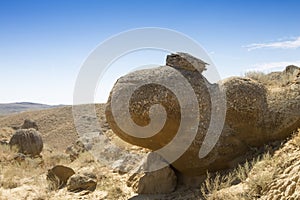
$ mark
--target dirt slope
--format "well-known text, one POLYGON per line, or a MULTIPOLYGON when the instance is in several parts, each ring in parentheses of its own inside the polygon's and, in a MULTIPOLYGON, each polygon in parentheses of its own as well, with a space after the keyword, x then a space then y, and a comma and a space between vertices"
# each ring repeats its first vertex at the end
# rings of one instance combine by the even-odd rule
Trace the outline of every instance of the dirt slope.
MULTIPOLYGON (((34 111, 30 111, 24 112, 17 114, 13 114, 1 117, 0 118, 0 127, 12 127, 21 125, 25 119, 31 119, 37 122, 40 131, 43 137, 44 142, 51 148, 65 151, 66 147, 75 142, 78 137, 74 124, 72 112, 72 106, 66 106, 64 107, 54 108, 50 109, 34 111)), ((98 104, 96 107, 97 112, 100 116, 103 115, 104 104, 98 104)))

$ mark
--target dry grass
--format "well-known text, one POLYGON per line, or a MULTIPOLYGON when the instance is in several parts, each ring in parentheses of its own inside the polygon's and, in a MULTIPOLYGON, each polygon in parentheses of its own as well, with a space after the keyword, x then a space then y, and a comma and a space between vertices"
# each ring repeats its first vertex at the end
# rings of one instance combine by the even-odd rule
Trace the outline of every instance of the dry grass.
POLYGON ((258 71, 248 71, 250 72, 246 72, 244 76, 248 78, 250 78, 257 81, 264 83, 268 81, 266 74, 262 72, 258 71))
POLYGON ((1 163, 0 168, 0 199, 4 200, 10 197, 9 199, 56 199, 82 199, 81 194, 69 193, 65 188, 53 191, 49 187, 49 183, 46 179, 47 170, 58 164, 68 166, 72 168, 77 172, 84 172, 86 171, 91 172, 97 175, 98 183, 96 191, 95 191, 89 195, 85 195, 85 199, 102 199, 100 194, 107 193, 105 199, 109 200, 120 199, 128 199, 128 196, 131 191, 127 191, 124 186, 126 181, 118 174, 114 174, 107 168, 94 160, 94 157, 88 152, 80 154, 79 158, 72 162, 67 155, 45 150, 43 153, 43 159, 39 158, 32 159, 28 158, 21 162, 16 161, 13 159, 16 152, 15 150, 11 150, 8 145, 0 145, 0 159, 1 163))
POLYGON ((232 185, 234 178, 232 173, 229 173, 225 175, 221 175, 218 173, 213 174, 209 173, 207 173, 207 175, 206 179, 203 184, 202 183, 201 190, 202 194, 205 199, 214 199, 217 192, 222 189, 226 188, 232 185))
POLYGON ((266 153, 261 156, 259 156, 250 161, 251 162, 247 161, 243 164, 238 165, 236 168, 222 175, 219 173, 212 173, 214 174, 207 173, 207 177, 201 187, 201 192, 204 199, 211 200, 220 200, 224 199, 225 200, 229 199, 232 200, 249 199, 249 197, 259 196, 260 193, 267 185, 272 179, 273 171, 267 171, 262 175, 260 174, 256 176, 254 174, 261 172, 261 169, 269 169, 268 167, 273 164, 274 164, 269 153, 266 153), (247 193, 239 195, 228 193, 222 192, 222 190, 230 187, 238 183, 247 184, 248 188, 247 193))
POLYGON ((300 127, 297 132, 294 133, 292 138, 291 143, 297 146, 298 147, 300 147, 300 127))
POLYGON ((238 165, 238 167, 233 171, 235 172, 233 172, 236 177, 239 181, 244 182, 248 177, 251 170, 252 165, 257 162, 255 159, 251 162, 251 165, 247 160, 244 165, 238 165))
POLYGON ((291 83, 295 78, 293 74, 286 73, 282 72, 272 72, 268 74, 258 71, 248 71, 250 72, 246 72, 244 76, 251 79, 255 80, 261 83, 266 86, 273 86, 278 87, 285 86, 291 83))
MULTIPOLYGON (((289 157, 291 151, 295 151, 300 148, 300 128, 297 133, 296 133, 289 139, 287 143, 279 145, 280 149, 276 150, 272 150, 272 154, 268 151, 260 155, 255 158, 250 162, 246 162, 242 165, 237 166, 234 170, 225 174, 221 175, 219 173, 209 174, 208 173, 207 178, 201 187, 201 191, 204 199, 211 200, 247 200, 258 199, 263 196, 268 194, 269 187, 283 170, 289 166, 297 159, 293 157, 289 157), (236 181, 241 182, 237 185, 235 185, 236 181), (235 191, 239 191, 236 194, 235 191)), ((264 149, 271 149, 267 145, 264 149)))
POLYGON ((251 199, 260 197, 268 192, 269 186, 274 180, 280 171, 284 170, 286 167, 291 165, 288 151, 292 151, 289 148, 293 145, 300 147, 300 129, 298 129, 298 132, 294 133, 288 141, 276 154, 272 155, 269 153, 265 153, 260 160, 260 161, 255 164, 247 180, 248 190, 245 192, 249 195, 251 199))
POLYGON ((252 199, 260 197, 262 195, 262 191, 264 191, 271 182, 273 180, 273 176, 275 172, 276 167, 278 163, 278 160, 276 159, 267 152, 256 162, 252 169, 246 182, 248 187, 247 196, 252 199))
POLYGON ((0 140, 2 140, 10 138, 15 131, 15 130, 9 127, 2 127, 4 128, 0 128, 0 140))
POLYGON ((14 158, 16 154, 16 150, 15 149, 11 149, 8 145, 0 145, 0 158, 1 162, 0 169, 1 167, 0 173, 1 177, 0 182, 1 187, 8 189, 10 189, 18 187, 22 185, 22 180, 24 179, 33 178, 33 179, 43 174, 43 160, 40 158, 35 158, 33 159, 29 158, 25 158, 25 160, 21 162, 18 161, 14 159, 14 158))

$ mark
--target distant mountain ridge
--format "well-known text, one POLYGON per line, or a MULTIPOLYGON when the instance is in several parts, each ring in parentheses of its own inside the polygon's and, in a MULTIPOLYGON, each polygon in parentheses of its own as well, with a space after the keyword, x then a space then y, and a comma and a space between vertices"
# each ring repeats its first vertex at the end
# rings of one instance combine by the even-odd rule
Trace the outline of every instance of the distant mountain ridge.
POLYGON ((25 111, 35 110, 39 110, 53 108, 61 106, 62 105, 55 105, 55 106, 43 104, 38 103, 26 102, 17 102, 13 103, 0 103, 0 116, 3 115, 11 114, 15 113, 19 113, 25 111))

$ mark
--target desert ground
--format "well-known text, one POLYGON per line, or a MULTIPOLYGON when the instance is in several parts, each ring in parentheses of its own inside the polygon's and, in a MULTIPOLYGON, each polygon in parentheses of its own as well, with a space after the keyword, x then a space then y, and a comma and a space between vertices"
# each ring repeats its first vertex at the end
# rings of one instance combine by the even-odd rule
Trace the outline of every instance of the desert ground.
MULTIPOLYGON (((12 150, 6 145, 0 145, 1 149, 0 160, 1 164, 0 177, 0 199, 82 199, 193 199, 289 199, 298 199, 299 195, 299 173, 300 163, 298 159, 300 155, 300 131, 292 133, 290 137, 280 142, 270 143, 259 149, 253 149, 253 158, 233 169, 210 174, 204 182, 197 188, 188 188, 184 186, 179 186, 173 193, 164 195, 139 195, 133 192, 131 188, 127 186, 126 182, 128 177, 126 174, 120 174, 100 163, 95 161, 93 156, 89 152, 82 153, 76 160, 71 161, 69 155, 65 153, 66 147, 72 145, 78 138, 72 119, 71 107, 64 107, 46 110, 25 112, 6 116, 0 118, 1 136, 2 140, 11 137, 14 131, 11 127, 22 124, 25 119, 32 119, 36 121, 39 126, 39 130, 43 137, 45 146, 40 158, 26 158, 21 162, 14 159, 16 152, 12 150), (91 171, 97 175, 97 187, 95 191, 87 194, 68 192, 66 188, 53 191, 49 189, 49 184, 46 178, 47 170, 56 165, 64 165, 72 168, 77 171, 91 171)), ((104 105, 99 104, 97 108, 99 115, 103 115, 103 109, 104 105)), ((103 129, 109 129, 109 126, 103 129)))
MULTIPOLYGON (((246 77, 236 77, 226 80, 222 83, 226 88, 228 105, 225 126, 220 139, 212 151, 212 155, 199 160, 191 156, 194 149, 188 149, 188 155, 184 154, 175 162, 157 171, 128 173, 132 171, 120 167, 125 162, 132 163, 142 155, 152 155, 152 144, 158 144, 169 134, 169 130, 158 139, 153 137, 154 143, 148 143, 128 137, 124 137, 110 116, 110 98, 107 104, 85 105, 80 105, 79 113, 82 123, 76 126, 71 106, 65 106, 7 114, 0 117, 0 199, 30 199, 34 200, 53 199, 146 199, 169 199, 214 200, 261 199, 266 200, 281 199, 300 200, 299 158, 300 152, 299 105, 299 68, 295 66, 289 66, 282 72, 271 73, 267 75, 255 72, 247 74, 246 77), (103 151, 96 154, 92 151, 95 143, 100 144, 103 151), (96 117, 85 112, 88 106, 95 107, 96 117), (93 135, 91 140, 85 140, 78 130, 93 135), (134 153, 137 157, 125 155, 123 151, 134 153), (116 144, 121 150, 111 147, 110 143, 116 144), (181 165, 180 160, 189 161, 181 165), (114 160, 112 164, 103 160, 114 160), (186 167, 192 172, 187 175, 186 167), (92 123, 99 122, 99 127, 92 123), (135 143, 139 146, 132 145, 128 143, 135 143), (189 160, 184 160, 186 155, 189 160)), ((135 97, 139 104, 132 103, 132 107, 143 108, 150 104, 141 104, 140 96, 135 97)), ((138 120, 147 120, 149 113, 143 112, 138 120)), ((141 76, 128 76, 130 77, 147 78, 148 74, 141 70, 141 76)), ((194 81, 194 72, 182 71, 194 81)), ((128 84, 126 78, 118 80, 118 84, 128 84)), ((157 161, 146 157, 149 165, 157 161)), ((168 65, 154 70, 169 70, 168 65)), ((171 98, 163 104, 167 105, 174 100, 171 98)), ((140 114, 138 109, 132 109, 133 117, 136 111, 140 114)), ((172 107, 171 113, 176 114, 176 108, 172 107)), ((165 94, 161 92, 163 99, 165 101, 165 94)), ((161 96, 155 96, 155 102, 161 96)), ((198 135, 203 134, 199 128, 198 135)), ((120 89, 115 84, 115 90, 120 89)), ((191 144, 199 147, 198 143, 191 144)), ((153 95, 153 91, 148 94, 153 95)))

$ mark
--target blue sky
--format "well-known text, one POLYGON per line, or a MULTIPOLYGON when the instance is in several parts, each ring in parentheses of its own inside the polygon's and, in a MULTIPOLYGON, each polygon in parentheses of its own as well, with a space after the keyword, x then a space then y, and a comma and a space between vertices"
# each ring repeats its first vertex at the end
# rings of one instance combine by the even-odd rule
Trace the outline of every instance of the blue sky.
MULTIPOLYGON (((299 23, 300 15, 300 1, 276 1, 272 0, 258 1, 231 0, 227 1, 205 1, 147 0, 141 1, 61 0, 0 0, 0 78, 1 82, 0 91, 0 103, 27 101, 51 104, 71 104, 72 100, 75 81, 82 64, 92 50, 107 38, 120 32, 135 28, 148 27, 159 27, 172 29, 184 33, 200 43, 209 54, 214 62, 220 74, 223 78, 235 75, 242 75, 248 70, 260 70, 269 71, 278 70, 289 64, 300 64, 300 27, 299 23)), ((95 102, 104 101, 108 97, 104 94, 96 97, 95 102)), ((108 85, 104 90, 109 91, 112 85, 108 85)), ((112 84, 116 77, 111 77, 112 84)))

